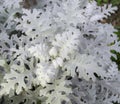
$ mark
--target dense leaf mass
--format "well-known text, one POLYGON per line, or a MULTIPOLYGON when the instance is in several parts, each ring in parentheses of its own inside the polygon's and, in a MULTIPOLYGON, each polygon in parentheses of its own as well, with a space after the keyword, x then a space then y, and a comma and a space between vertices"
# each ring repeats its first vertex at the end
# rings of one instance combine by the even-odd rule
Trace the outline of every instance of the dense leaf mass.
POLYGON ((120 53, 120 43, 116 34, 114 33, 117 31, 111 24, 105 23, 104 24, 100 22, 103 18, 107 18, 109 16, 117 10, 117 8, 110 5, 105 5, 101 7, 93 0, 92 1, 88 0, 34 0, 35 3, 32 6, 33 1, 31 0, 31 5, 26 4, 26 7, 22 0, 2 0, 2 3, 0 0, 0 99, 0 103, 3 104, 69 104, 113 104, 114 101, 120 103, 120 74, 118 70, 118 66, 111 59, 111 57, 117 58, 116 55, 111 52, 113 50, 120 53))

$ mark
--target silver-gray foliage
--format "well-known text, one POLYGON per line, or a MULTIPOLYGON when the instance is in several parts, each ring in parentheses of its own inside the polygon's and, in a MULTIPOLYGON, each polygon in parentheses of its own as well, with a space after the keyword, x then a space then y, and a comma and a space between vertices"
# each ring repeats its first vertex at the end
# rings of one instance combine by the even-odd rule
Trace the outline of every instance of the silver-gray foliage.
POLYGON ((116 50, 114 51, 120 52, 120 43, 115 33, 117 30, 110 24, 106 23, 102 23, 99 21, 109 16, 117 10, 117 8, 110 5, 105 5, 100 8, 94 0, 38 0, 36 5, 32 6, 28 9, 23 8, 22 0, 2 0, 0 3, 0 98, 1 96, 0 104, 112 104, 116 102, 120 103, 120 76, 117 65, 111 60, 111 56, 116 57, 115 55, 111 53, 111 50, 116 50))

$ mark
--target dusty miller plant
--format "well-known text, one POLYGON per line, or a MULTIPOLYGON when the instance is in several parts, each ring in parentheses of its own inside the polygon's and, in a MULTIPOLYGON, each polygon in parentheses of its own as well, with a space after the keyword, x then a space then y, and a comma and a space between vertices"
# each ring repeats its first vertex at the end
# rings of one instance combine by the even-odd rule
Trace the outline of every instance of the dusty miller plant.
POLYGON ((117 35, 114 34, 116 31, 111 24, 103 23, 99 22, 104 18, 106 18, 116 11, 118 9, 111 5, 97 6, 97 3, 93 0, 92 1, 88 0, 37 0, 37 4, 25 9, 22 4, 22 0, 1 0, 0 3, 0 99, 0 104, 112 104, 115 102, 120 102, 120 75, 116 63, 111 61, 111 56, 116 57, 115 54, 111 54, 111 50, 116 50, 114 51, 120 52, 120 43, 118 40, 117 35))

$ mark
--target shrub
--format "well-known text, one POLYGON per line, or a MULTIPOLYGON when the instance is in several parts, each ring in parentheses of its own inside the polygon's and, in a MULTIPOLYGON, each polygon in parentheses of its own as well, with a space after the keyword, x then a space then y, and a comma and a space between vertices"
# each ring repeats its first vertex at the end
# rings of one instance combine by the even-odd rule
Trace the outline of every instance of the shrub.
POLYGON ((103 18, 107 18, 109 16, 117 10, 117 8, 110 5, 106 5, 99 7, 95 1, 83 0, 37 0, 34 6, 30 2, 27 4, 22 3, 22 0, 2 0, 0 3, 0 69, 0 90, 1 104, 112 104, 115 102, 120 102, 120 75, 118 71, 118 67, 115 62, 111 61, 111 57, 117 58, 115 57, 117 56, 110 51, 113 50, 120 53, 120 43, 116 34, 114 33, 117 31, 111 24, 105 23, 104 24, 100 22, 103 18))

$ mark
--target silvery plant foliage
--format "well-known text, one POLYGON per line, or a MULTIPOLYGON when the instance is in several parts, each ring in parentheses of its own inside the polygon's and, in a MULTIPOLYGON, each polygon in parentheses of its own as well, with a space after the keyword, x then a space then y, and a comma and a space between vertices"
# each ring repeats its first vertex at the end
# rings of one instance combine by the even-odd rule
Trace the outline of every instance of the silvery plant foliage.
POLYGON ((117 8, 110 5, 104 5, 100 7, 94 0, 37 0, 36 5, 32 5, 32 1, 30 8, 24 8, 22 0, 1 0, 0 3, 0 104, 107 104, 120 103, 120 74, 117 67, 116 63, 111 60, 111 57, 117 58, 115 57, 117 56, 110 51, 113 50, 120 52, 120 43, 116 34, 115 33, 116 31, 112 25, 107 23, 101 23, 102 19, 106 18, 115 12, 117 8))

